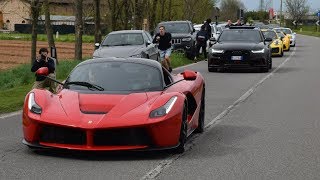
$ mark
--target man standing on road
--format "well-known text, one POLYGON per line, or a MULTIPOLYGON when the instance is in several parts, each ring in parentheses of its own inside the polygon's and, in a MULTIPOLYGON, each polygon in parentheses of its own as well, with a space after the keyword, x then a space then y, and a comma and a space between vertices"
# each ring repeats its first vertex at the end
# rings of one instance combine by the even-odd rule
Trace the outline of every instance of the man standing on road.
POLYGON ((203 53, 205 58, 207 58, 206 45, 207 47, 207 41, 209 38, 207 34, 207 31, 205 31, 205 25, 202 25, 200 31, 197 33, 196 38, 196 56, 195 60, 196 62, 198 57, 199 58, 200 47, 201 49, 202 47, 202 51, 203 53))
POLYGON ((211 38, 212 30, 211 25, 210 25, 212 21, 211 20, 209 17, 204 24, 205 26, 205 30, 207 33, 208 38, 211 38))
POLYGON ((171 50, 172 52, 171 43, 172 38, 171 33, 167 32, 165 32, 165 28, 164 26, 160 26, 159 29, 159 33, 156 34, 153 40, 153 43, 159 43, 158 48, 160 51, 160 59, 162 66, 166 68, 169 72, 172 72, 171 64, 170 60, 171 50))
MULTIPOLYGON (((50 57, 48 57, 48 52, 47 48, 41 48, 39 51, 39 55, 41 56, 37 56, 37 59, 35 60, 31 69, 32 72, 36 72, 39 68, 44 67, 48 67, 49 72, 48 77, 55 79, 55 60, 50 57)), ((32 89, 42 89, 48 87, 49 87, 49 92, 50 90, 53 94, 55 91, 55 84, 52 80, 45 78, 46 77, 36 75, 36 81, 35 81, 33 86, 32 89)))

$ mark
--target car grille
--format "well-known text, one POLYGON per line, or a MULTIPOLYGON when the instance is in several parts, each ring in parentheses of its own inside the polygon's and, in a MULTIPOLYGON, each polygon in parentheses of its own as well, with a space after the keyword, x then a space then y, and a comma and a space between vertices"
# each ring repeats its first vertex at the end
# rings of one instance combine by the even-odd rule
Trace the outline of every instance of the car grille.
POLYGON ((126 128, 124 129, 104 129, 95 131, 93 137, 94 144, 98 146, 108 146, 135 145, 149 145, 151 144, 151 140, 149 136, 144 128, 126 128))
POLYGON ((172 44, 181 44, 181 41, 183 40, 179 39, 172 39, 172 44))
POLYGON ((82 145, 86 144, 86 134, 84 130, 74 128, 62 127, 57 126, 43 125, 40 132, 40 140, 41 142, 54 143, 67 144, 82 145))
POLYGON ((244 58, 240 61, 243 62, 244 62, 249 59, 250 53, 250 51, 246 50, 229 50, 225 52, 225 59, 227 60, 231 60, 231 56, 241 56, 244 58))
POLYGON ((279 52, 279 48, 272 48, 272 53, 278 53, 279 52))

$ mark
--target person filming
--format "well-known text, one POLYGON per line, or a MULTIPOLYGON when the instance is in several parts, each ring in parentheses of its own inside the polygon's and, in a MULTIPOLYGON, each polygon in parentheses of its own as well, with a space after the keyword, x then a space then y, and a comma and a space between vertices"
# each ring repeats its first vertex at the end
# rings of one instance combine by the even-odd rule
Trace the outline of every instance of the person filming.
MULTIPOLYGON (((34 62, 31 69, 32 72, 36 72, 39 68, 43 67, 47 67, 49 71, 48 77, 55 79, 55 60, 52 58, 48 56, 48 52, 47 48, 41 48, 39 51, 39 55, 34 62)), ((55 82, 43 76, 40 76, 36 75, 36 81, 35 81, 33 86, 32 89, 43 89, 47 87, 49 88, 49 92, 50 90, 53 94, 55 91, 55 82)))

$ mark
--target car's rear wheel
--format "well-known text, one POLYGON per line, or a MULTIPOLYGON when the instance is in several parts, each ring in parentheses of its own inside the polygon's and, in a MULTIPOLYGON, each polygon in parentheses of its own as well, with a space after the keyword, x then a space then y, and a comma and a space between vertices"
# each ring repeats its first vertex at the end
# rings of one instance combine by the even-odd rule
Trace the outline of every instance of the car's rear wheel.
POLYGON ((203 89, 201 101, 201 104, 199 113, 198 126, 195 131, 196 133, 200 133, 204 132, 204 128, 205 112, 205 89, 203 89))
POLYGON ((282 49, 280 56, 281 57, 283 57, 284 53, 282 49))
POLYGON ((175 153, 181 154, 182 153, 185 151, 185 145, 187 138, 187 133, 188 127, 187 118, 188 112, 187 105, 185 102, 183 109, 181 125, 179 141, 179 146, 175 148, 175 153))
POLYGON ((269 69, 272 69, 272 57, 270 57, 269 64, 269 69))

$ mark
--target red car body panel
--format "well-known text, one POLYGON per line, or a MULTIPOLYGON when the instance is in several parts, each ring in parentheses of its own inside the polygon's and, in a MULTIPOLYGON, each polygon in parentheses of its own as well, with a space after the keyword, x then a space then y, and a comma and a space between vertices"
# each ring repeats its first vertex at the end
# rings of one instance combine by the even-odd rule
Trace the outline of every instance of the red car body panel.
MULTIPOLYGON (((199 72, 197 78, 192 81, 184 80, 173 85, 163 91, 135 93, 127 94, 85 94, 67 89, 64 89, 57 94, 53 94, 46 90, 35 89, 31 91, 35 96, 35 101, 42 109, 42 114, 35 114, 28 109, 28 105, 29 93, 26 97, 23 112, 23 133, 26 144, 33 146, 79 150, 93 150, 93 151, 155 149, 171 148, 179 145, 179 140, 183 108, 187 97, 192 96, 196 102, 196 107, 193 113, 188 115, 188 134, 191 134, 193 130, 197 128, 202 94, 204 84, 204 80, 199 72), (177 99, 169 113, 162 117, 150 118, 150 112, 166 104, 175 95, 177 99), (65 138, 71 142, 44 140, 46 136, 50 136, 53 131, 62 132, 54 135, 56 139, 65 138), (73 142, 74 138, 75 133, 82 141, 73 142), (131 139, 134 143, 125 144, 126 139, 131 139), (107 143, 108 139, 112 139, 112 141, 107 143), (139 138, 135 139, 136 133, 139 138), (126 136, 122 137, 124 131, 126 136), (140 142, 140 138, 144 139, 140 142), (119 144, 117 141, 119 137, 119 144)), ((183 79, 183 75, 179 74, 173 77, 174 81, 183 79)))

